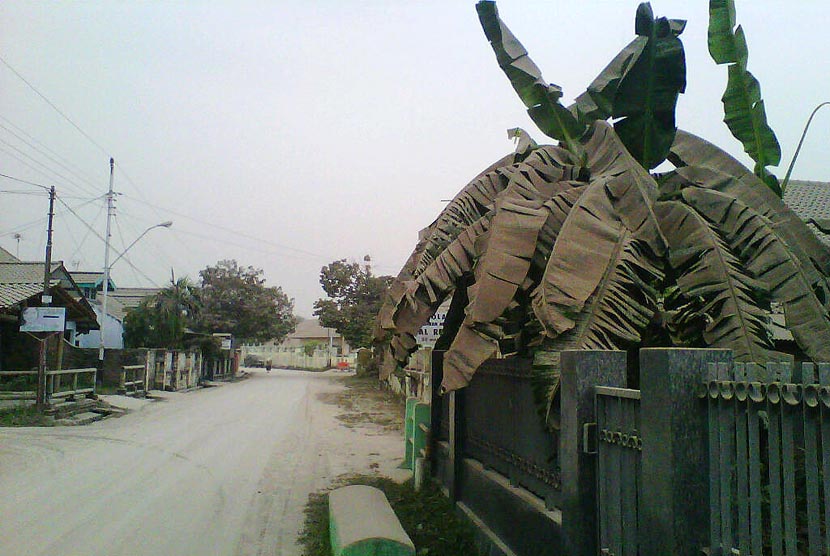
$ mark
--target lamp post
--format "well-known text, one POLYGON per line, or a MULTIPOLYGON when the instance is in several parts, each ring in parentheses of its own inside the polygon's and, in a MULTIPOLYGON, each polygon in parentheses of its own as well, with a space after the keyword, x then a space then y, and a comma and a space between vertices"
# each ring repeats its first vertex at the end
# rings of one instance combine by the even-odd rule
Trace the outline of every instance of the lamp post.
MULTIPOLYGON (((108 290, 108 286, 110 271, 114 264, 119 260, 141 239, 150 231, 157 228, 171 228, 173 221, 166 221, 150 227, 145 230, 112 261, 112 263, 107 262, 104 269, 102 311, 102 316, 100 326, 99 361, 103 366, 105 343, 105 334, 107 310, 108 290)), ((106 243, 106 255, 105 259, 108 259, 109 249, 109 240, 106 243)))

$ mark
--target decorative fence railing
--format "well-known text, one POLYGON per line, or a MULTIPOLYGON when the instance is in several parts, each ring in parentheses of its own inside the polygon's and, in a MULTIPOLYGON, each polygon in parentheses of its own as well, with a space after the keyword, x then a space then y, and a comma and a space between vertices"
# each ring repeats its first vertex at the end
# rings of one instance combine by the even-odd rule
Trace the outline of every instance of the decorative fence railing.
POLYGON ((720 365, 710 367, 708 379, 702 386, 700 396, 707 400, 709 421, 709 472, 710 536, 708 546, 710 554, 730 554, 737 550, 740 554, 801 555, 818 556, 830 553, 830 407, 830 365, 805 363, 795 367, 782 363, 771 363, 764 366, 750 364, 720 365))
MULTIPOLYGON (((830 365, 734 365, 729 350, 641 349, 639 357, 639 391, 625 388, 629 372, 625 353, 610 351, 561 352, 560 363, 560 430, 546 430, 532 396, 530 362, 517 359, 492 360, 479 369, 469 387, 432 400, 432 472, 459 508, 478 523, 492 554, 527 556, 542 554, 640 556, 663 554, 683 555, 830 556, 830 365)), ((441 381, 441 352, 436 352, 433 367, 433 383, 441 381)))

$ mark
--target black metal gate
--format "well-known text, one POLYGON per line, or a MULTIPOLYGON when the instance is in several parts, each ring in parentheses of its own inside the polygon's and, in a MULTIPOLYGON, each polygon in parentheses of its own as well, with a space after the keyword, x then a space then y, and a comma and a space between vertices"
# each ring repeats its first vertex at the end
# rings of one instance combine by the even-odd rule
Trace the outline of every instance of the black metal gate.
POLYGON ((641 470, 641 457, 643 441, 640 435, 640 390, 596 386, 596 418, 597 475, 598 541, 601 555, 616 556, 637 556, 639 548, 638 529, 639 522, 638 513, 639 488, 642 483, 641 470))

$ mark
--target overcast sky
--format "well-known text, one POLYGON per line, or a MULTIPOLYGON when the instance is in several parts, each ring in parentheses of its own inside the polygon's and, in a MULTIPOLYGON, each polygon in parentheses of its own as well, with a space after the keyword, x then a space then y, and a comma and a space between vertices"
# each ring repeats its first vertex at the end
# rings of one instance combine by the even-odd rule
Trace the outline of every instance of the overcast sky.
MULTIPOLYGON (((65 2, 0 1, 0 104, 0 173, 58 189, 54 255, 71 269, 92 270, 103 267, 104 202, 111 155, 116 161, 117 216, 113 225, 113 244, 118 252, 151 225, 173 219, 173 228, 153 230, 113 266, 116 286, 164 286, 172 274, 197 278, 199 270, 226 257, 264 270, 269 285, 280 285, 296 302, 296 313, 311 317, 313 301, 323 296, 318 280, 321 266, 340 258, 360 261, 369 254, 376 274, 396 274, 416 243, 418 230, 431 223, 445 203, 482 169, 513 149, 505 130, 519 125, 544 142, 497 64, 478 22, 473 1, 65 2)), ((774 173, 783 177, 810 111, 830 94, 830 8, 825 1, 737 1, 738 22, 744 26, 749 42, 749 68, 760 81, 769 120, 781 143, 784 158, 774 173)), ((546 1, 504 0, 497 3, 502 17, 524 44, 548 80, 563 87, 568 104, 632 37, 636 1, 610 0, 546 1)), ((654 14, 689 20, 682 38, 686 49, 688 86, 678 105, 677 125, 712 141, 748 162, 722 122, 721 96, 726 83, 726 67, 713 64, 706 50, 707 1, 653 1, 654 14)), ((47 197, 7 191, 39 191, 34 187, 0 177, 0 246, 29 260, 43 258, 47 197)), ((796 178, 830 181, 826 145, 830 144, 830 107, 816 116, 793 174, 796 178)))

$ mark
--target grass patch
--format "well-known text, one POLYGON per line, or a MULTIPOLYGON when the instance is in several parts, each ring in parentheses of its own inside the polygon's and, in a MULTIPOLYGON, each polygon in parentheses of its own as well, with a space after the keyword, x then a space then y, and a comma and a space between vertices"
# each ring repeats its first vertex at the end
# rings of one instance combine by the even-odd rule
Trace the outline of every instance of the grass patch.
POLYGON ((116 385, 97 385, 95 389, 96 394, 103 395, 116 395, 119 387, 116 385))
POLYGON ((18 407, 5 409, 0 409, 0 426, 5 427, 21 427, 44 426, 54 426, 54 420, 40 412, 33 406, 22 406, 18 407))
MULTIPOLYGON (((363 484, 378 488, 384 492, 404 528, 415 545, 417 556, 483 556, 474 543, 474 527, 455 512, 452 504, 433 483, 428 483, 421 492, 415 492, 411 481, 401 484, 387 478, 375 476, 350 476, 339 480, 334 488, 354 484, 363 484)), ((304 549, 303 556, 332 556, 329 535, 328 502, 328 490, 310 494, 305 511, 305 526, 299 540, 304 549)))

